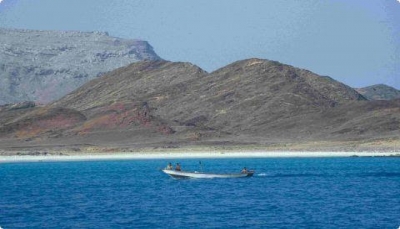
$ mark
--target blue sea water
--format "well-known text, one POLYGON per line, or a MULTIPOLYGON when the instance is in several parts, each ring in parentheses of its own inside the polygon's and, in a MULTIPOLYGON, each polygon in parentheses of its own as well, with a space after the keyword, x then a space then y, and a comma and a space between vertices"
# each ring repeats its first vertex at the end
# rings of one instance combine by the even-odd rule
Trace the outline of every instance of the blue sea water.
POLYGON ((184 170, 199 170, 199 160, 190 159, 168 160, 136 160, 114 161, 18 163, 0 164, 0 227, 5 229, 18 228, 246 228, 392 228, 397 229, 400 225, 400 158, 270 158, 266 159, 201 159, 204 171, 231 172, 240 171, 243 166, 257 170, 253 178, 229 179, 209 179, 175 180, 157 170, 170 162, 180 162, 184 170))

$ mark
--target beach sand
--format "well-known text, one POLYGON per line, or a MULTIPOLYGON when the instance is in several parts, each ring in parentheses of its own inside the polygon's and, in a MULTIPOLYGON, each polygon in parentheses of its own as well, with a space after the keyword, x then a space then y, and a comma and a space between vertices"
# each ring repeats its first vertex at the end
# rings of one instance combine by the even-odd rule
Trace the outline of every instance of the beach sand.
POLYGON ((300 152, 302 151, 294 152, 289 152, 279 151, 275 152, 259 151, 226 151, 182 152, 165 151, 151 152, 141 152, 133 152, 93 153, 64 152, 59 154, 33 155, 0 155, 0 163, 26 162, 65 161, 84 161, 107 160, 133 160, 156 159, 174 159, 219 158, 273 158, 296 157, 373 157, 396 156, 400 156, 400 152, 300 152))

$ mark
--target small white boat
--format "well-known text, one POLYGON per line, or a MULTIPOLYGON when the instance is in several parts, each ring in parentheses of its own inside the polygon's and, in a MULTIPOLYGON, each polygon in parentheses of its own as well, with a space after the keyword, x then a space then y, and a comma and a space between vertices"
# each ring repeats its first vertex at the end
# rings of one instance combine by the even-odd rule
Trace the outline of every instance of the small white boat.
POLYGON ((242 178, 249 177, 253 176, 254 172, 255 171, 249 171, 245 173, 238 173, 224 174, 208 173, 200 172, 194 171, 196 172, 183 171, 179 171, 167 169, 163 169, 162 171, 172 177, 176 179, 182 179, 201 178, 242 178))

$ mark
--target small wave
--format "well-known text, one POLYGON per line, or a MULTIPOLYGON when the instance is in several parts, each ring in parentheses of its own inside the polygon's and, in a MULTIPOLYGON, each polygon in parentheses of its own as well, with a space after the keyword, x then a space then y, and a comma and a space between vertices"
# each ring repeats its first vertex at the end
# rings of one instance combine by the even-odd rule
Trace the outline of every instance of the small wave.
POLYGON ((267 174, 265 173, 260 173, 255 175, 259 176, 267 176, 267 174))
POLYGON ((278 177, 324 177, 328 175, 324 174, 319 174, 307 173, 291 174, 281 174, 277 173, 279 174, 275 174, 271 176, 278 177))
POLYGON ((394 172, 378 172, 376 173, 366 173, 358 174, 362 177, 400 177, 400 173, 394 172))

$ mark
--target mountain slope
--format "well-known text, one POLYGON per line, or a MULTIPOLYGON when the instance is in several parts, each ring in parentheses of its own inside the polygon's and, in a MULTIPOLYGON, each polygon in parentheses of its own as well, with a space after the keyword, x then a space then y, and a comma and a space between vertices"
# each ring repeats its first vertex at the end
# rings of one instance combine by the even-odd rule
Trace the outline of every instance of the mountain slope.
POLYGON ((90 114, 93 108, 105 106, 115 101, 131 103, 137 102, 146 103, 150 108, 154 108, 152 114, 164 120, 168 120, 171 126, 197 126, 199 121, 205 130, 212 129, 231 133, 242 132, 253 132, 266 123, 274 122, 285 117, 291 117, 297 113, 310 113, 319 111, 353 100, 364 100, 361 96, 352 89, 336 81, 318 76, 310 72, 294 68, 290 66, 271 61, 256 59, 251 59, 234 63, 209 74, 190 64, 161 61, 155 62, 144 62, 131 65, 113 72, 109 75, 91 82, 51 105, 76 109, 90 114))
POLYGON ((94 32, 77 32, 45 31, 5 29, 0 28, 0 105, 24 101, 34 101, 40 103, 47 103, 57 99, 77 88, 88 81, 116 68, 145 59, 154 60, 160 59, 154 52, 152 47, 145 41, 123 39, 111 37, 106 33, 94 32))
POLYGON ((201 85, 197 91, 202 93, 198 96, 208 105, 204 106, 196 104, 185 110, 195 110, 200 114, 202 113, 209 120, 212 127, 235 133, 236 132, 253 132, 259 130, 264 133, 262 126, 268 123, 274 122, 285 117, 293 117, 298 114, 316 112, 348 101, 364 99, 359 94, 350 88, 336 81, 320 77, 310 72, 299 69, 272 61, 256 59, 248 59, 250 60, 239 61, 218 70, 210 74, 201 85))
POLYGON ((356 89, 359 93, 369 100, 389 100, 396 99, 400 98, 400 91, 392 87, 383 84, 379 84, 377 85, 373 85, 368 87, 360 88, 356 89))
POLYGON ((209 145, 230 144, 254 144, 261 145, 279 142, 344 141, 365 141, 380 138, 391 138, 400 135, 400 100, 386 101, 368 101, 353 89, 328 77, 319 76, 311 72, 273 61, 257 59, 251 59, 236 62, 211 73, 208 73, 189 63, 177 63, 160 60, 138 62, 116 70, 89 82, 57 101, 46 106, 28 110, 18 119, 7 118, 0 125, 0 138, 25 139, 17 127, 27 126, 34 131, 24 134, 33 140, 28 144, 39 144, 38 140, 55 144, 81 144, 104 145, 118 147, 134 147, 203 144, 209 145), (67 111, 68 116, 58 117, 60 109, 67 111), (37 125, 30 120, 40 120, 41 125, 37 125), (51 133, 51 124, 58 134, 51 133), (59 124, 51 120, 59 120, 59 124))

